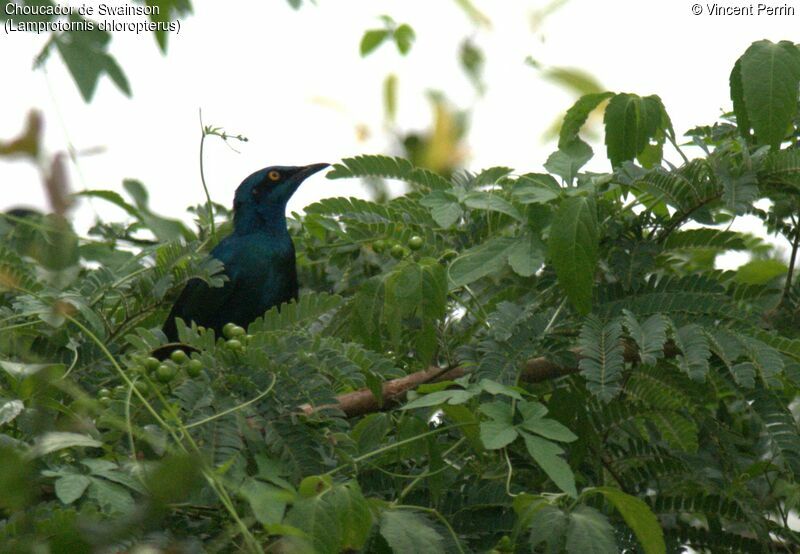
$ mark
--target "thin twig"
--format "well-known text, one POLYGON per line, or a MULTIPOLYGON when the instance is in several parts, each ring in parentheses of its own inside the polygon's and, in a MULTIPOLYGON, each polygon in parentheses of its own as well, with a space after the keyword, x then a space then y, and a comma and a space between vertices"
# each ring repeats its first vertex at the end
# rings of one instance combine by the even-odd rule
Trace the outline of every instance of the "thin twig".
POLYGON ((794 230, 794 238, 792 244, 792 249, 784 288, 781 301, 784 302, 788 295, 792 284, 793 274, 797 256, 798 248, 800 245, 800 230, 795 223, 794 230))
POLYGON ((207 135, 206 130, 203 124, 202 115, 202 109, 199 107, 199 117, 201 128, 201 138, 199 152, 200 173, 201 181, 206 197, 207 201, 208 215, 210 224, 211 234, 213 238, 216 234, 216 229, 214 219, 212 202, 205 178, 204 171, 204 142, 207 135))

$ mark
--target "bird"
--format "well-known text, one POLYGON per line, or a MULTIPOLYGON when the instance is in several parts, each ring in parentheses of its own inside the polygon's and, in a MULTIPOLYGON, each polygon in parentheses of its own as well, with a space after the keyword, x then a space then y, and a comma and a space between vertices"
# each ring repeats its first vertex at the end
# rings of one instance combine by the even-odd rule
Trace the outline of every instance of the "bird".
POLYGON ((219 337, 226 322, 244 327, 273 307, 298 298, 298 284, 294 246, 287 228, 285 212, 288 201, 304 180, 331 165, 324 162, 304 166, 270 166, 253 173, 243 180, 234 194, 232 233, 221 240, 209 255, 222 262, 227 280, 222 287, 211 287, 203 280, 196 278, 190 280, 179 295, 161 329, 171 343, 179 339, 175 320, 180 317, 187 325, 191 322, 214 331, 219 337))

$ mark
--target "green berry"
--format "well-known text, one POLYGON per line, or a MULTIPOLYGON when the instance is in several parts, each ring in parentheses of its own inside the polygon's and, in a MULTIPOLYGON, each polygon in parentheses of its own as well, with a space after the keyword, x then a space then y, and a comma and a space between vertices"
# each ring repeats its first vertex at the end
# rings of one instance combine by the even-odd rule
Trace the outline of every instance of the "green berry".
POLYGON ((386 248, 386 242, 383 240, 377 240, 372 244, 372 248, 374 252, 380 254, 384 252, 386 248))
POLYGON ((402 245, 396 244, 390 249, 390 255, 394 258, 399 260, 403 258, 406 254, 406 250, 402 245))
POLYGON ((239 350, 242 348, 242 344, 239 340, 235 339, 230 339, 226 341, 226 347, 232 350, 239 350))
POLYGON ((222 329, 222 333, 224 337, 228 338, 232 338, 233 336, 233 330, 236 326, 234 323, 230 322, 224 325, 222 329))
POLYGON ((170 355, 170 359, 174 362, 178 364, 183 364, 188 360, 188 356, 184 351, 180 350, 174 350, 170 355))
POLYGON ((424 239, 416 234, 409 239, 407 244, 410 249, 414 251, 417 251, 421 249, 424 243, 424 239))
POLYGON ((116 385, 113 390, 114 394, 118 396, 122 396, 127 390, 127 387, 123 385, 116 385))
POLYGON ((172 365, 164 363, 159 366, 156 372, 157 379, 163 383, 167 383, 173 380, 176 374, 176 368, 172 365))
POLYGON ((240 337, 245 335, 246 333, 245 329, 240 326, 235 325, 232 329, 231 332, 231 336, 230 338, 240 337))
POLYGON ((109 397, 99 397, 99 402, 101 406, 106 407, 110 406, 112 399, 109 397))
POLYGON ((111 395, 111 391, 107 388, 101 388, 98 392, 98 397, 103 398, 109 398, 111 395))
POLYGON ((151 373, 156 370, 159 366, 161 362, 156 358, 151 356, 151 357, 146 358, 144 362, 144 366, 147 371, 151 373))
POLYGON ((304 498, 309 498, 317 496, 328 489, 332 488, 332 478, 326 474, 321 476, 310 476, 303 479, 298 488, 299 495, 304 498))
POLYGON ((199 376, 203 367, 203 365, 201 361, 197 359, 193 359, 188 362, 185 369, 188 376, 193 378, 199 376))
POLYGON ((134 382, 134 386, 136 390, 143 394, 145 394, 146 393, 148 389, 148 385, 146 381, 142 380, 139 380, 134 382))

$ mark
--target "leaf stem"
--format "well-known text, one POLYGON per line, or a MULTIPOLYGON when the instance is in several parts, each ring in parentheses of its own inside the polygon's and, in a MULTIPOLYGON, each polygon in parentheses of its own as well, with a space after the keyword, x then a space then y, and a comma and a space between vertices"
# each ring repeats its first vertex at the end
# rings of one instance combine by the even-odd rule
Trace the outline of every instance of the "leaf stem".
POLYGON ((792 242, 792 249, 785 284, 782 296, 782 303, 786 299, 791 288, 798 250, 800 246, 800 228, 795 224, 793 231, 794 231, 794 238, 792 242))
POLYGON ((325 475, 332 475, 352 465, 383 453, 416 441, 439 433, 470 425, 470 423, 461 423, 443 427, 439 427, 430 431, 382 447, 352 459, 347 463, 339 466, 327 472, 325 475))
POLYGON ((465 554, 457 535, 448 521, 442 515, 438 510, 421 506, 409 505, 398 505, 393 507, 396 509, 401 509, 425 512, 434 516, 447 528, 454 542, 456 547, 461 554, 465 554))
POLYGON ((261 393, 257 396, 241 404, 239 404, 221 412, 197 421, 184 425, 184 428, 188 430, 194 427, 200 426, 240 410, 256 402, 271 392, 276 382, 277 377, 274 373, 272 376, 272 381, 268 387, 261 393))
MULTIPOLYGON (((406 486, 401 492, 397 499, 392 503, 395 504, 402 501, 405 497, 422 479, 427 478, 442 472, 449 468, 453 467, 453 464, 448 462, 439 469, 432 471, 427 471, 413 477, 413 481, 406 486)), ((466 438, 462 437, 442 454, 442 460, 446 457, 466 440, 466 438)))
POLYGON ((204 171, 204 143, 207 135, 206 130, 203 124, 202 115, 202 109, 199 107, 199 117, 201 128, 201 137, 199 151, 199 162, 201 182, 206 196, 207 204, 207 208, 211 232, 211 236, 215 238, 216 232, 212 202, 205 178, 204 171))

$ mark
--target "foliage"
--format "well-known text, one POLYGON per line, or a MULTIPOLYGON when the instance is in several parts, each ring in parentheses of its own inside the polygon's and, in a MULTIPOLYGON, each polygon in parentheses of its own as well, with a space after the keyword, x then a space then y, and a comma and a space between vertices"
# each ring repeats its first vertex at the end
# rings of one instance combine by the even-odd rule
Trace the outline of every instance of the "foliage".
POLYGON ((795 551, 800 539, 788 523, 800 503, 800 439, 793 409, 800 385, 799 288, 794 274, 799 190, 797 79, 784 69, 800 63, 794 44, 758 42, 737 61, 730 83, 735 110, 722 121, 687 133, 700 155, 690 160, 678 144, 665 108, 657 96, 607 93, 584 96, 568 113, 547 174, 517 173, 502 167, 444 177, 399 158, 367 156, 345 159, 328 174, 329 179, 387 177, 407 182, 408 193, 384 202, 339 198, 321 200, 291 222, 302 288, 300 302, 270 310, 239 337, 220 337, 194 325, 178 326, 188 354, 153 360, 166 340, 159 327, 179 289, 192 277, 220 286, 220 264, 205 255, 227 227, 228 211, 211 205, 193 208, 196 230, 151 212, 144 186, 132 180, 124 186, 130 200, 104 190, 82 192, 122 207, 128 220, 97 223, 88 236, 76 236, 64 214, 9 213, 0 218, 0 548, 16 552, 126 551, 143 544, 167 551, 274 552, 676 552, 684 545, 707 552, 795 551), (775 263, 776 254, 753 238, 726 228, 732 219, 747 212, 794 244, 790 267, 775 263), (608 174, 580 171, 593 152, 579 136, 587 115, 604 102, 608 174), (752 265, 740 273, 715 269, 715 258, 731 249, 753 254, 752 265), (420 374, 430 376, 406 397, 382 392, 420 374), (667 140, 685 160, 678 168, 662 159, 667 140), (369 408, 356 411, 351 399, 366 390, 369 408))

